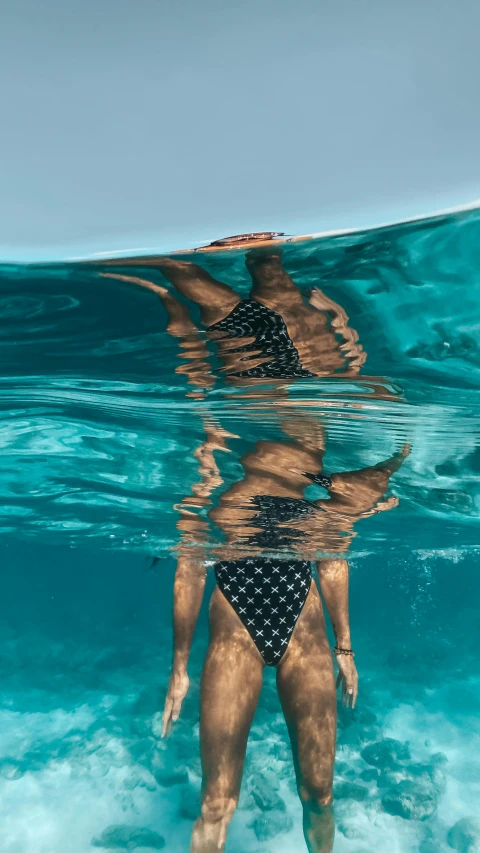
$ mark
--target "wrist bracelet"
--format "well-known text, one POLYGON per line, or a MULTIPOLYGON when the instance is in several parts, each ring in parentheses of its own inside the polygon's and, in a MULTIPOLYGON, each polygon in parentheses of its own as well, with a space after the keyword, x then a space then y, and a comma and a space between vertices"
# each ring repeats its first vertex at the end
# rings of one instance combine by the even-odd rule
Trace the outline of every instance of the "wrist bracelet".
POLYGON ((344 649, 337 647, 334 648, 334 652, 337 656, 340 655, 344 655, 353 657, 356 655, 355 654, 352 649, 344 649))

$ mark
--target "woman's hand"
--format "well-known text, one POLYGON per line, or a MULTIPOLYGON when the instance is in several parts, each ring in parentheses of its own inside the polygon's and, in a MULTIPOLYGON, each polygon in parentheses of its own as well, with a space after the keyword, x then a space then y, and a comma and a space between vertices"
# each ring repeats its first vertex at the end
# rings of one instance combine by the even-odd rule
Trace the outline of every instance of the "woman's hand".
POLYGON ((339 669, 336 686, 342 686, 342 699, 345 707, 354 709, 358 694, 358 675, 353 656, 338 654, 336 658, 339 669))
POLYGON ((185 669, 174 669, 171 675, 165 703, 162 724, 162 737, 166 737, 171 727, 172 723, 177 721, 180 714, 183 701, 188 691, 189 685, 189 678, 185 669))
POLYGON ((376 513, 384 511, 388 511, 395 508, 399 505, 399 500, 397 496, 393 496, 388 498, 383 501, 379 501, 374 508, 374 512, 376 513))

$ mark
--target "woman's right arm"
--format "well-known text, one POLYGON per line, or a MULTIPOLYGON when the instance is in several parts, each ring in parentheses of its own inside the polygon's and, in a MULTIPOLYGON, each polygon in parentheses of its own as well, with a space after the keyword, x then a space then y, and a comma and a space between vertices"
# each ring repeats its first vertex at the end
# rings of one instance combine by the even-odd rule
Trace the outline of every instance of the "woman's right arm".
POLYGON ((191 318, 187 307, 182 303, 165 287, 145 278, 115 273, 100 273, 103 277, 110 278, 138 285, 155 293, 163 304, 168 316, 167 332, 180 340, 180 347, 183 351, 181 357, 187 363, 182 363, 175 368, 175 373, 186 375, 189 384, 196 386, 196 390, 186 396, 203 397, 206 390, 214 386, 215 382, 215 376, 209 363, 209 353, 205 338, 193 322, 191 318))
POLYGON ((206 568, 196 557, 180 555, 178 559, 174 585, 174 614, 173 618, 174 636, 174 644, 172 670, 164 710, 162 729, 162 736, 165 737, 173 723, 178 719, 182 704, 189 687, 188 664, 195 628, 203 599, 206 577, 206 568))

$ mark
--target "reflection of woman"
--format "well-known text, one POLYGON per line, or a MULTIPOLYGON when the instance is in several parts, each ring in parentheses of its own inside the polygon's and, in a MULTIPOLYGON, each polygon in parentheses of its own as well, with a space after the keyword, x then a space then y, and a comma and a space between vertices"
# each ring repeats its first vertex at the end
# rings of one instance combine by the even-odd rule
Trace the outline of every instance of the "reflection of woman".
MULTIPOLYGON (((215 571, 217 584, 210 603, 210 642, 202 674, 200 735, 204 778, 201 814, 194 827, 191 850, 195 853, 223 850, 228 826, 238 800, 248 734, 259 696, 265 664, 276 666, 278 691, 289 730, 299 793, 303 807, 305 840, 310 853, 330 853, 333 844, 332 783, 336 729, 336 706, 333 668, 320 596, 312 577, 308 552, 310 548, 344 552, 356 520, 397 505, 396 498, 379 503, 388 486, 389 480, 409 452, 408 445, 389 460, 360 471, 327 476, 322 473, 323 435, 306 425, 304 439, 284 442, 260 442, 241 459, 245 477, 227 490, 211 514, 226 534, 228 543, 219 550, 215 571), (330 500, 309 501, 304 498, 305 487, 314 481, 328 489, 330 500), (283 550, 283 558, 268 555, 283 550)), ((177 718, 188 687, 187 663, 205 584, 205 567, 188 548, 181 551, 176 571, 174 605, 174 661, 164 714, 164 734, 177 718)), ((351 648, 348 606, 348 564, 343 558, 316 560, 321 592, 335 632, 337 660, 345 704, 355 706, 358 679, 351 648)), ((223 436, 211 429, 202 452, 208 458, 208 444, 226 449, 223 436)), ((298 421, 284 426, 290 436, 298 434, 298 421)))
MULTIPOLYGON (((215 279, 198 264, 167 258, 156 258, 150 265, 160 271, 182 295, 200 306, 201 318, 209 338, 216 341, 224 372, 235 384, 258 379, 280 380, 330 376, 338 373, 349 376, 356 375, 366 358, 355 331, 348 326, 348 318, 342 308, 315 288, 307 300, 283 268, 279 249, 250 251, 245 258, 252 281, 250 296, 244 300, 228 285, 215 279)), ((148 279, 116 273, 104 273, 104 275, 138 284, 156 292, 162 299, 170 315, 169 331, 191 343, 198 333, 184 305, 175 302, 165 288, 148 279)), ((197 338, 197 346, 191 347, 190 357, 205 364, 208 352, 203 341, 203 350, 197 338)), ((136 267, 145 262, 136 260, 136 267)))

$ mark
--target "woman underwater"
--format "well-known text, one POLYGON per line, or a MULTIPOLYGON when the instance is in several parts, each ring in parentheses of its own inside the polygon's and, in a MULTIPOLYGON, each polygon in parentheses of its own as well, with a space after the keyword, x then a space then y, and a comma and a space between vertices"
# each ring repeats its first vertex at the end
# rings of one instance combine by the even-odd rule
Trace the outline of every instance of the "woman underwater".
MULTIPOLYGON (((348 563, 341 555, 348 548, 356 521, 398 505, 396 497, 381 501, 391 478, 409 452, 408 445, 388 460, 362 470, 325 476, 322 469, 323 445, 321 429, 316 436, 287 442, 261 441, 241 458, 244 478, 230 487, 210 514, 228 539, 218 550, 214 569, 217 583, 209 607, 210 639, 202 673, 200 735, 203 776, 201 814, 193 829, 191 853, 207 853, 224 849, 228 825, 238 802, 248 735, 260 694, 265 666, 275 666, 277 689, 290 736, 298 790, 303 809, 304 835, 309 853, 331 853, 334 836, 332 789, 336 734, 336 693, 331 649, 328 642, 321 596, 331 621, 336 643, 334 651, 345 705, 354 708, 359 684, 351 642, 348 603, 348 563), (304 499, 304 489, 314 481, 328 490, 329 499, 311 501, 304 499), (339 554, 328 559, 308 559, 318 549, 339 554), (320 591, 311 569, 315 565, 320 591)), ((195 628, 204 593, 206 574, 205 563, 191 545, 179 553, 174 588, 174 648, 172 672, 164 710, 163 735, 178 718, 189 683, 187 666, 195 628)), ((183 503, 186 518, 190 507, 205 504, 210 476, 218 486, 218 472, 213 455, 214 450, 226 450, 224 431, 210 427, 200 455, 205 476, 202 488, 183 503)))
MULTIPOLYGON (((323 471, 324 436, 319 423, 293 416, 283 421, 287 441, 260 441, 240 459, 245 476, 227 489, 209 515, 226 536, 226 544, 216 549, 215 575, 217 583, 209 607, 210 639, 202 674, 200 735, 203 776, 201 815, 193 826, 191 853, 224 851, 227 829, 238 801, 248 735, 260 693, 265 666, 274 666, 279 696, 290 736, 298 790, 303 809, 304 836, 310 853, 331 853, 334 835, 332 787, 336 734, 336 694, 332 655, 328 642, 322 599, 332 624, 336 643, 334 651, 344 704, 354 708, 359 688, 351 641, 348 605, 348 564, 343 555, 348 550, 356 521, 397 506, 397 498, 382 500, 391 478, 410 451, 407 444, 391 458, 363 470, 325 475, 323 471), (328 491, 328 499, 306 500, 304 490, 314 482, 328 491), (328 553, 330 558, 318 559, 316 553, 328 553), (315 566, 319 589, 311 567, 315 566)), ((241 298, 231 286, 215 279, 197 263, 169 258, 136 259, 108 262, 116 266, 134 265, 159 271, 182 297, 199 306, 204 333, 193 323, 187 305, 162 284, 142 276, 111 272, 102 275, 148 288, 160 298, 168 314, 168 331, 179 339, 185 362, 177 371, 186 374, 194 395, 204 397, 217 379, 209 366, 210 352, 206 342, 214 341, 227 383, 249 389, 267 380, 274 392, 274 402, 284 401, 293 380, 335 376, 356 377, 367 356, 343 309, 316 287, 306 298, 283 268, 279 248, 270 246, 248 252, 245 263, 252 282, 249 298, 241 298)), ((172 672, 165 704, 163 734, 178 718, 188 687, 188 660, 205 587, 206 567, 198 548, 189 545, 179 550, 174 588, 174 648, 172 672)), ((203 480, 180 506, 183 539, 201 540, 196 521, 189 508, 210 503, 209 494, 221 481, 213 452, 227 449, 225 431, 209 423, 206 440, 198 452, 203 480)), ((389 398, 388 390, 367 378, 377 395, 389 398)), ((269 394, 267 389, 253 392, 261 400, 269 394)))

